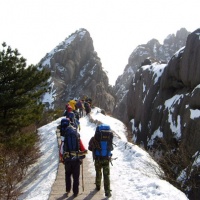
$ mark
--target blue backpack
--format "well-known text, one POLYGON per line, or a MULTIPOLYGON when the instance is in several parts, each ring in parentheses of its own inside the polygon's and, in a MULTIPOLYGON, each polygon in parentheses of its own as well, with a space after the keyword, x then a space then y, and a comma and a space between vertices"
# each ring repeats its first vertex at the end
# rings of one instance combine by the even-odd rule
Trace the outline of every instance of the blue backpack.
POLYGON ((65 131, 64 136, 64 144, 63 149, 66 161, 67 160, 75 160, 79 159, 78 152, 80 148, 80 136, 78 132, 77 133, 77 129, 70 125, 70 127, 69 125, 65 131))
POLYGON ((111 130, 109 125, 105 124, 100 124, 102 125, 98 125, 96 129, 95 136, 94 135, 95 140, 99 143, 99 148, 95 148, 94 153, 95 158, 108 158, 112 156, 111 152, 113 149, 113 142, 112 144, 113 138, 113 132, 111 130))
POLYGON ((63 136, 64 136, 65 131, 69 125, 70 123, 69 119, 65 118, 64 117, 61 121, 60 132, 62 137, 63 136))
POLYGON ((74 126, 74 127, 78 129, 80 124, 80 123, 76 116, 74 112, 68 112, 66 116, 68 119, 69 117, 70 123, 70 124, 74 126))

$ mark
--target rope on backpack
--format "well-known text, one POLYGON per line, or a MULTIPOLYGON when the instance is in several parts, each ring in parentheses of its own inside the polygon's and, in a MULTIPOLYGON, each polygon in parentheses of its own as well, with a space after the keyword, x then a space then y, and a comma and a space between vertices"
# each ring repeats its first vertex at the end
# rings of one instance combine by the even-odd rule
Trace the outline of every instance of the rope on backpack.
POLYGON ((85 151, 77 151, 65 152, 63 156, 65 158, 70 158, 70 154, 72 156, 77 156, 77 157, 85 155, 88 153, 86 149, 85 151))

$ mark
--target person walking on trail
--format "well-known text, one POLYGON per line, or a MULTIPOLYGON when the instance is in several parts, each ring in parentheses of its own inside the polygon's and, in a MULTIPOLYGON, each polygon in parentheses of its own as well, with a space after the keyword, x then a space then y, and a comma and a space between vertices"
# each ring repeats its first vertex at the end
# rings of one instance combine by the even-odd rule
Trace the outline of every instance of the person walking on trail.
POLYGON ((84 106, 86 114, 87 116, 91 111, 91 107, 89 102, 85 101, 84 104, 84 106))
POLYGON ((68 102, 69 104, 72 108, 74 111, 76 109, 75 104, 76 106, 76 100, 73 99, 68 102))
POLYGON ((66 114, 66 118, 69 118, 70 120, 71 125, 72 125, 78 129, 79 129, 80 132, 80 126, 79 115, 74 109, 74 112, 71 106, 68 106, 68 109, 66 114))
POLYGON ((105 124, 102 124, 97 126, 94 137, 90 138, 88 149, 93 152, 93 156, 96 174, 95 182, 96 186, 96 190, 100 190, 101 186, 102 174, 102 169, 103 171, 104 184, 105 196, 110 197, 111 197, 110 182, 110 166, 111 156, 112 156, 111 152, 113 149, 112 141, 113 139, 113 133, 111 130, 109 125, 105 124))
POLYGON ((83 103, 84 105, 83 100, 78 100, 76 104, 76 107, 79 112, 79 116, 82 117, 83 117, 83 111, 84 107, 83 103))
POLYGON ((68 102, 65 106, 65 109, 63 115, 64 116, 68 115, 67 114, 67 112, 69 104, 68 102))
POLYGON ((67 196, 69 192, 70 194, 71 188, 72 190, 75 198, 78 195, 79 191, 79 184, 80 170, 80 166, 82 163, 82 159, 84 159, 87 152, 80 138, 80 134, 76 131, 78 130, 70 124, 70 120, 68 118, 68 126, 66 129, 63 137, 61 137, 61 141, 60 152, 61 160, 64 164, 65 166, 65 174, 66 190, 67 196), (72 181, 72 177, 73 179, 73 184, 72 181))

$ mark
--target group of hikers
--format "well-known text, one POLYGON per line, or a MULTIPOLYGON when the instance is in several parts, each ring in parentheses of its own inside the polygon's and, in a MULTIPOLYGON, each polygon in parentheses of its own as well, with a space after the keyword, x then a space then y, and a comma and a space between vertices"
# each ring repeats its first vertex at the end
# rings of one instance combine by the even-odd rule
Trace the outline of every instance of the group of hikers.
MULTIPOLYGON (((65 168, 65 172, 66 194, 68 195, 72 189, 75 198, 79 193, 79 186, 80 168, 82 161, 85 157, 88 152, 81 140, 79 130, 80 132, 80 125, 79 118, 84 116, 83 112, 85 111, 86 115, 91 112, 91 99, 86 100, 81 100, 82 106, 83 107, 79 107, 78 103, 80 100, 69 101, 66 106, 64 114, 65 118, 62 118, 59 127, 61 136, 60 155, 60 161, 64 163, 65 168), (90 106, 85 106, 87 102, 90 106), (82 108, 83 110, 79 109, 82 108)), ((102 170, 103 172, 105 196, 111 197, 110 182, 110 169, 109 164, 112 156, 111 152, 113 148, 112 144, 113 134, 109 125, 105 124, 101 124, 96 127, 94 135, 90 140, 88 146, 88 150, 92 151, 93 155, 94 163, 96 174, 95 182, 96 186, 96 190, 100 190, 101 186, 102 174, 102 170)))
POLYGON ((64 115, 65 117, 68 112, 68 108, 69 109, 74 112, 76 116, 83 117, 84 115, 84 111, 86 115, 90 113, 91 112, 92 100, 91 98, 79 99, 75 98, 69 101, 68 102, 65 107, 65 110, 64 115))

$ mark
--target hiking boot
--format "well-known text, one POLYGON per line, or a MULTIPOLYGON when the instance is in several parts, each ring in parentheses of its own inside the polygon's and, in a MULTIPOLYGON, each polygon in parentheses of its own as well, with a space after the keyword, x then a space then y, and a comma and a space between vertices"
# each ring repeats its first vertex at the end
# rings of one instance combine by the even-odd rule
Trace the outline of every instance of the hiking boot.
POLYGON ((100 186, 96 186, 96 190, 100 191, 98 190, 100 190, 100 186))
POLYGON ((109 198, 110 197, 112 196, 110 192, 109 193, 105 193, 105 196, 109 198))
POLYGON ((77 197, 79 195, 77 194, 73 194, 74 197, 77 197))
POLYGON ((105 191, 105 196, 109 198, 110 197, 112 196, 110 191, 112 190, 109 191, 105 191))

